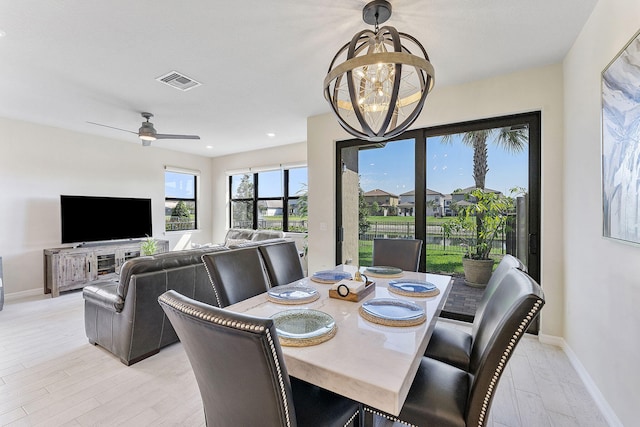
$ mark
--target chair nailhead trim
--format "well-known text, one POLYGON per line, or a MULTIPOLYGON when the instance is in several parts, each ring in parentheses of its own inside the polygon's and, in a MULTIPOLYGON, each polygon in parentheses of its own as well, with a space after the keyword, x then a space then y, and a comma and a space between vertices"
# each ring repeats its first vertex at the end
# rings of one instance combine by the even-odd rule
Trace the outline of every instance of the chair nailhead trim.
POLYGON ((347 427, 356 417, 357 416, 359 415, 359 411, 356 411, 349 419, 344 425, 344 427, 347 427))
POLYGON ((222 303, 218 294, 216 287, 212 278, 209 270, 206 263, 205 263, 203 259, 203 264, 207 273, 207 275, 213 288, 217 303, 219 308, 223 308, 222 303))
POLYGON ((492 378, 484 398, 478 422, 478 427, 482 427, 486 421, 485 418, 489 408, 489 404, 495 387, 505 366, 510 354, 513 350, 520 336, 526 329, 530 321, 534 318, 542 303, 542 300, 537 300, 533 307, 521 323, 512 337, 500 360, 492 378))
POLYGON ((270 347, 271 353, 277 372, 280 391, 283 401, 286 420, 286 425, 290 427, 291 425, 289 410, 282 372, 273 340, 269 329, 264 328, 264 326, 250 323, 246 323, 228 319, 220 316, 212 316, 199 309, 187 305, 175 299, 165 295, 161 295, 160 300, 171 307, 179 311, 192 316, 212 322, 219 325, 232 327, 236 329, 261 332, 266 331, 266 336, 270 347))
POLYGON ((380 411, 369 407, 365 405, 364 410, 371 413, 375 415, 381 416, 385 418, 394 422, 400 423, 407 426, 412 427, 419 427, 415 425, 410 423, 409 423, 389 414, 380 411))

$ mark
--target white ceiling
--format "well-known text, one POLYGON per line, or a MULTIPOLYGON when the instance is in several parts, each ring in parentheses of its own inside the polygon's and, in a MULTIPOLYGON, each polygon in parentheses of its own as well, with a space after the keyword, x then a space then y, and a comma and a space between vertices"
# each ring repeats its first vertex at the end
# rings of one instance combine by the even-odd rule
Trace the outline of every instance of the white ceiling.
MULTIPOLYGON (((151 146, 169 148, 210 157, 306 140, 306 118, 331 111, 322 93, 322 83, 332 57, 356 32, 370 27, 362 21, 362 9, 367 0, 272 0, 216 1, 118 0, 98 1, 76 0, 7 0, 0 3, 0 60, 0 116, 19 119, 140 144, 136 135, 86 123, 94 122, 138 132, 142 111, 152 112, 158 133, 198 134, 202 140, 154 141, 151 146), (157 77, 175 70, 204 84, 186 93, 155 81, 157 77)), ((415 37, 424 45, 436 70, 436 88, 560 62, 570 48, 598 0, 391 0, 394 12, 387 24, 415 37)))

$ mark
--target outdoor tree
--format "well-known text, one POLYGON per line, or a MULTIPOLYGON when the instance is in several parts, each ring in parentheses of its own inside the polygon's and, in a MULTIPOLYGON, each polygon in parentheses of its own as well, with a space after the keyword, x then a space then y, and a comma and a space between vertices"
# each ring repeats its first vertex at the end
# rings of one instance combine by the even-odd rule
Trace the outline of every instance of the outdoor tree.
POLYGON ((368 219, 369 211, 369 207, 365 200, 364 193, 359 183, 359 210, 358 208, 359 214, 359 231, 360 235, 365 234, 369 230, 370 226, 368 219))
POLYGON ((244 174, 241 179, 239 184, 236 190, 236 194, 232 197, 237 198, 242 198, 244 199, 249 198, 253 198, 254 190, 254 186, 253 181, 251 176, 247 174, 244 174))
MULTIPOLYGON (((516 153, 523 151, 528 143, 528 128, 521 128, 504 127, 465 132, 462 137, 462 143, 473 148, 473 176, 475 183, 475 188, 485 189, 485 182, 486 176, 489 170, 488 163, 488 141, 492 142, 509 152, 516 153)), ((449 134, 442 137, 442 143, 452 143, 454 134, 449 134)))
POLYGON ((232 211, 233 215, 233 223, 234 227, 252 227, 253 219, 253 212, 252 208, 253 204, 254 186, 252 176, 245 173, 241 178, 240 182, 233 197, 235 199, 247 199, 247 201, 233 202, 233 207, 232 211))
POLYGON ((172 210, 171 215, 172 220, 177 220, 181 222, 189 221, 191 213, 185 202, 181 200, 176 205, 172 210))

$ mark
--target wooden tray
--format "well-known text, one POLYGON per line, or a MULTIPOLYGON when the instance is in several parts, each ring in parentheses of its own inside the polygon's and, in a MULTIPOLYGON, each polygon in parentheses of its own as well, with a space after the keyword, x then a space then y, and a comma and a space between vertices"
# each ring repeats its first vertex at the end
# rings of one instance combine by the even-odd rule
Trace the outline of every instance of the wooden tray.
POLYGON ((336 289, 329 289, 329 297, 334 298, 348 301, 357 302, 361 300, 372 292, 375 288, 375 282, 371 281, 367 281, 364 289, 357 293, 350 292, 347 296, 344 297, 339 295, 336 289))

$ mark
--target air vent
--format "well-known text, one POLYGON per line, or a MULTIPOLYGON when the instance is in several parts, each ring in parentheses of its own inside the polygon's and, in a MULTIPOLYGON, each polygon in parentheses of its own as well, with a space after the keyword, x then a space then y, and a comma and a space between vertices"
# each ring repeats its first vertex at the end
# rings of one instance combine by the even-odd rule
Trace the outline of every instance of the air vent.
POLYGON ((178 89, 183 91, 187 91, 202 84, 176 71, 171 72, 157 78, 156 80, 178 89))

